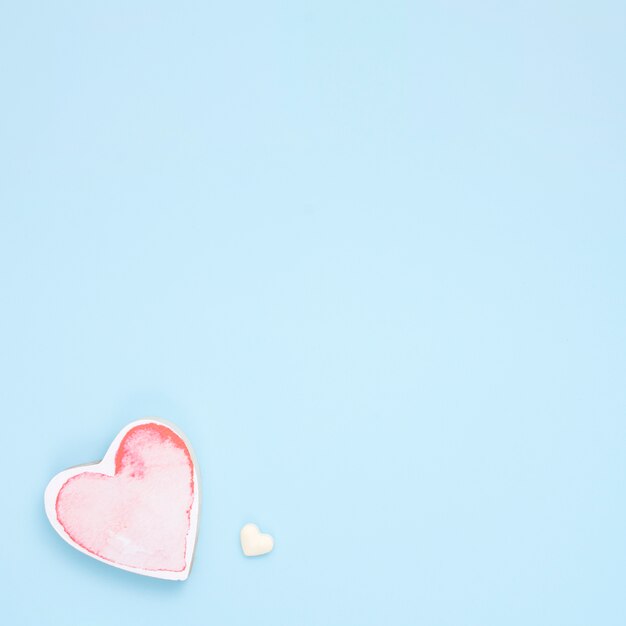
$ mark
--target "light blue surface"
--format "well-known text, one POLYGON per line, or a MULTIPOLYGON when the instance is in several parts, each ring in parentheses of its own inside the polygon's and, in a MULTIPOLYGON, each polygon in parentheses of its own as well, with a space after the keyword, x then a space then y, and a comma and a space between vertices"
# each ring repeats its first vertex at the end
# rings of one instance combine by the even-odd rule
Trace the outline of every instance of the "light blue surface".
POLYGON ((0 364, 3 436, 1 623, 35 625, 332 625, 623 626, 626 622, 626 10, 622 2, 221 2, 13 2, 1 3, 2 93, 0 104, 0 364), (194 444, 204 481, 204 505, 195 568, 186 584, 163 582, 117 571, 72 550, 50 529, 42 507, 43 490, 50 476, 67 466, 100 458, 123 424, 149 414, 176 421, 194 444), (238 545, 238 529, 251 520, 276 536, 276 550, 266 558, 245 560, 238 545))

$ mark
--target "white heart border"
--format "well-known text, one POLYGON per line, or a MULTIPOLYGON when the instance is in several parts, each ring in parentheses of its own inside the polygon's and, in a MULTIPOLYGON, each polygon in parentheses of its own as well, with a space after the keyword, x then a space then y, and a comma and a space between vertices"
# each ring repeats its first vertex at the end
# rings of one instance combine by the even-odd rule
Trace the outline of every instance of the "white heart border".
POLYGON ((44 500, 46 514, 52 526, 59 535, 74 548, 95 559, 103 562, 110 566, 141 575, 168 580, 186 580, 190 573, 197 540, 200 503, 200 484, 197 461, 190 443, 183 433, 172 423, 161 418, 149 417, 130 422, 118 433, 109 447, 103 459, 97 463, 74 466, 60 472, 52 478, 45 489, 44 500), (90 552, 72 540, 58 520, 56 513, 56 501, 58 493, 67 480, 79 474, 92 471, 111 476, 115 476, 115 459, 120 443, 128 431, 137 426, 145 424, 155 424, 164 426, 170 429, 181 438, 186 445, 193 464, 194 496, 190 512, 190 524, 187 536, 185 555, 185 567, 181 572, 150 570, 117 564, 90 552))

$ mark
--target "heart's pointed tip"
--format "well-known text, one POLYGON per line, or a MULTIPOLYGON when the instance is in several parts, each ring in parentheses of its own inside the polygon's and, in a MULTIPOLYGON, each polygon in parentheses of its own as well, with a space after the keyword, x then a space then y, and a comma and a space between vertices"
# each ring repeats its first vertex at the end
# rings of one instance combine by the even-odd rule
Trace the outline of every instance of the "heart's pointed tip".
POLYGON ((190 575, 191 569, 191 565, 188 561, 184 569, 178 572, 174 579, 174 580, 179 581, 184 581, 188 579, 190 575))

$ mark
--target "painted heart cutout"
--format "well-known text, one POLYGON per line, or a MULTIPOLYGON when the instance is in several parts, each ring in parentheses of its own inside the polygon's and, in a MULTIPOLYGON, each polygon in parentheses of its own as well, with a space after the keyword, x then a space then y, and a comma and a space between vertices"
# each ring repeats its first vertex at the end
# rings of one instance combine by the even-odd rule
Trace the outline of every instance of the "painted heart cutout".
POLYGON ((129 423, 115 438, 101 462, 67 469, 56 475, 47 486, 44 499, 47 516, 55 530, 72 546, 90 556, 113 566, 139 574, 171 580, 185 580, 189 575, 197 534, 200 495, 197 466, 190 446, 183 434, 170 423, 150 418, 129 423))
POLYGON ((257 525, 252 523, 248 523, 240 530, 240 539, 243 552, 247 556, 259 556, 271 552, 274 546, 274 539, 270 534, 262 533, 257 525))

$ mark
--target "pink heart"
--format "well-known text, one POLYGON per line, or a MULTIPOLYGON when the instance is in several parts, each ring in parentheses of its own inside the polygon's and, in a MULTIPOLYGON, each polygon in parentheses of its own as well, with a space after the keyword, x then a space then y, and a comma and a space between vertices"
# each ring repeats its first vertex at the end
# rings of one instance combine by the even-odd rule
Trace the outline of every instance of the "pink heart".
POLYGON ((129 425, 119 433, 100 464, 67 469, 53 478, 46 491, 46 511, 53 526, 66 541, 86 554, 120 568, 155 577, 181 580, 187 578, 195 543, 199 501, 196 468, 189 446, 173 427, 157 420, 140 420, 129 425))

